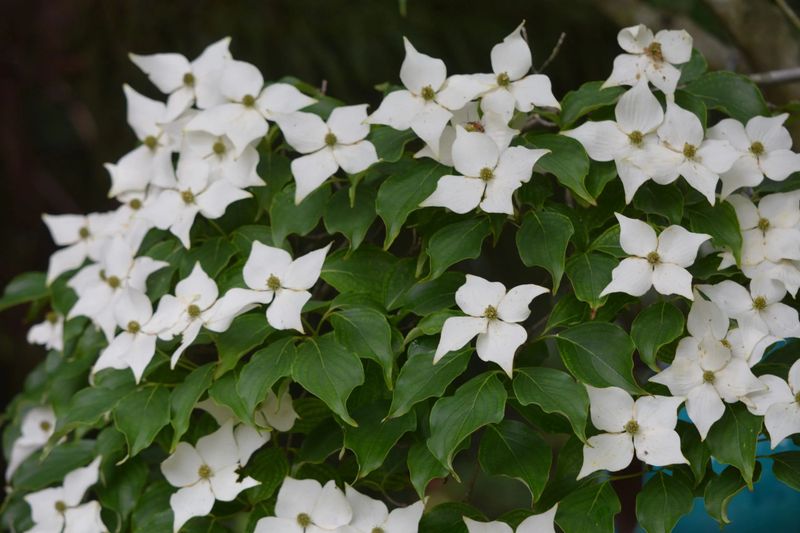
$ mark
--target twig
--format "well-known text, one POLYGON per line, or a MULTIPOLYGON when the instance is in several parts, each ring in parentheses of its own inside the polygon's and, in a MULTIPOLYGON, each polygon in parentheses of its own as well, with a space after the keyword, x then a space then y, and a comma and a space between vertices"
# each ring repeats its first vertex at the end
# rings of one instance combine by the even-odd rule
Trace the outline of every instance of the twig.
POLYGON ((562 32, 559 37, 556 44, 551 52, 549 56, 541 66, 537 69, 535 69, 535 73, 540 73, 544 71, 555 58, 558 54, 566 37, 566 33, 562 32))
POLYGON ((558 128, 558 125, 554 123, 543 118, 537 114, 535 114, 529 117, 520 129, 521 134, 532 130, 536 126, 541 126, 551 128, 558 128))
POLYGON ((800 30, 800 18, 791 7, 787 4, 785 0, 775 0, 775 2, 796 29, 800 30))
POLYGON ((748 76, 752 81, 758 84, 765 85, 785 83, 800 81, 800 67, 788 68, 752 74, 748 76))

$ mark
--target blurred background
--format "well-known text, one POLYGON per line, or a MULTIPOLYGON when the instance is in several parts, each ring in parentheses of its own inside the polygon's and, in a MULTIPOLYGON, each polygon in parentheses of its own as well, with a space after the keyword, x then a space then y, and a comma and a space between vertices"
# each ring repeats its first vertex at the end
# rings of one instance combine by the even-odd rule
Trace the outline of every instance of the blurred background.
MULTIPOLYGON (((643 22, 653 28, 685 28, 694 36, 695 46, 705 54, 711 66, 749 73, 800 66, 800 0, 467 0, 171 0, 3 0, 0 30, 0 241, 3 245, 0 278, 2 287, 19 272, 46 269, 47 258, 54 248, 40 217, 40 213, 85 213, 114 207, 106 197, 109 179, 101 164, 116 160, 134 146, 135 140, 126 123, 123 82, 152 97, 162 97, 128 60, 127 53, 180 52, 192 60, 209 42, 231 35, 234 57, 257 64, 268 80, 290 74, 318 86, 326 85, 328 93, 349 103, 379 103, 375 85, 387 81, 396 82, 403 57, 402 36, 407 35, 419 50, 445 60, 450 74, 490 71, 489 50, 524 19, 533 50, 535 67, 543 65, 564 32, 563 46, 547 68, 557 98, 584 82, 606 78, 618 49, 615 36, 621 27, 643 22)), ((23 309, 13 309, 0 315, 0 405, 4 405, 19 389, 26 374, 43 356, 45 350, 28 346, 24 338, 29 325, 23 309)), ((764 86, 768 100, 778 106, 800 98, 800 82, 764 86)), ((632 502, 624 502, 629 517, 632 502)))

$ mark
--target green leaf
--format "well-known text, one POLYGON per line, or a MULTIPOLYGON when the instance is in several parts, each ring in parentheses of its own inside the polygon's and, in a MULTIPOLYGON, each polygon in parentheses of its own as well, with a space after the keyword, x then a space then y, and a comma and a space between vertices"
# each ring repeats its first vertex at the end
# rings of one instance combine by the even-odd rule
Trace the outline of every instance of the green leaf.
POLYGON ((800 491, 800 452, 795 451, 793 452, 785 452, 774 454, 769 457, 774 460, 772 468, 775 477, 796 491, 800 491))
POLYGON ((652 182, 647 182, 636 193, 633 199, 633 203, 634 207, 648 214, 654 214, 662 216, 668 220, 671 224, 680 224, 683 217, 684 205, 684 199, 680 189, 672 185, 659 185, 652 182))
POLYGON ((246 225, 238 228, 232 232, 230 237, 233 244, 240 255, 246 258, 250 255, 253 241, 258 241, 264 244, 272 245, 272 233, 270 227, 265 225, 246 225))
POLYGON ((620 241, 620 227, 616 225, 608 228, 593 241, 589 248, 589 252, 598 252, 606 254, 616 258, 626 257, 628 254, 621 248, 620 241))
POLYGON ((713 244, 719 247, 728 247, 733 253, 738 263, 741 257, 742 237, 737 216, 732 205, 726 201, 722 201, 712 206, 704 201, 686 208, 686 215, 689 221, 690 228, 693 232, 711 234, 713 244))
MULTIPOLYGON (((704 503, 706 511, 710 515, 719 523, 721 527, 730 523, 727 513, 727 509, 730 502, 733 498, 747 486, 747 483, 742 477, 737 469, 733 467, 728 467, 719 475, 714 475, 705 486, 704 497, 704 503)), ((758 479, 761 469, 761 465, 757 463, 754 473, 754 480, 758 479)))
POLYGON ((610 482, 591 483, 572 491, 560 502, 556 515, 555 522, 567 533, 582 533, 591 532, 596 533, 614 533, 614 516, 621 511, 621 504, 610 482))
POLYGON ((499 424, 487 426, 481 440, 479 451, 479 461, 484 471, 491 475, 501 475, 517 479, 526 484, 534 501, 538 500, 547 482, 552 458, 552 452, 549 445, 543 441, 539 434, 526 424, 512 420, 505 420, 499 424))
POLYGON ((555 335, 557 346, 565 366, 579 381, 597 387, 617 386, 633 394, 640 394, 642 391, 636 383, 632 375, 633 364, 632 355, 634 347, 630 338, 618 325, 607 323, 589 322, 565 330, 555 335))
POLYGON ((251 489, 246 493, 248 500, 251 504, 271 498, 289 473, 289 465, 284 451, 281 447, 264 446, 251 457, 245 469, 246 474, 260 482, 258 486, 251 489))
POLYGON ((446 354, 437 364, 433 365, 433 356, 435 352, 435 346, 421 340, 412 342, 408 349, 408 357, 398 376, 388 417, 395 417, 404 415, 418 402, 431 397, 441 397, 447 388, 454 379, 463 373, 467 366, 472 348, 466 348, 446 354))
POLYGON ((460 272, 446 272, 440 277, 434 280, 416 283, 405 292, 400 303, 403 308, 419 316, 423 316, 451 307, 455 304, 455 292, 465 281, 465 275, 460 272))
POLYGON ((286 237, 291 234, 305 235, 316 227, 323 213, 330 194, 330 189, 329 185, 323 185, 309 195, 297 206, 294 201, 295 187, 293 183, 275 195, 272 199, 269 213, 272 232, 272 239, 275 246, 282 245, 286 237))
POLYGON ((522 262, 527 266, 538 266, 544 268, 550 273, 553 280, 553 293, 557 292, 564 271, 566 251, 570 238, 574 233, 574 228, 569 218, 556 212, 543 210, 538 212, 532 211, 526 214, 519 229, 516 234, 516 243, 522 262))
POLYGON ((700 77, 707 71, 708 65, 706 60, 702 54, 696 49, 692 49, 691 57, 689 61, 679 66, 681 73, 679 81, 680 86, 693 81, 700 77))
POLYGON ((219 363, 215 374, 218 378, 235 367, 240 359, 251 350, 262 344, 273 330, 268 324, 262 310, 240 316, 235 319, 227 330, 216 337, 215 342, 218 351, 219 363))
POLYGON ((640 526, 644 528, 647 533, 667 533, 671 532, 681 517, 692 511, 694 497, 692 489, 688 486, 677 476, 667 474, 663 471, 659 471, 651 478, 647 482, 642 490, 636 497, 636 516, 640 526))
POLYGON ((573 287, 576 296, 579 300, 588 303, 594 310, 603 305, 607 297, 600 297, 600 293, 611 282, 611 273, 618 263, 614 258, 607 255, 595 252, 575 254, 566 262, 566 273, 573 287))
POLYGON ((285 337, 274 342, 255 353, 243 367, 236 384, 236 389, 248 412, 252 414, 258 406, 266 397, 268 392, 277 381, 291 374, 292 368, 296 355, 293 337, 285 337))
POLYGON ((136 505, 147 483, 149 470, 145 461, 140 458, 135 458, 120 465, 114 465, 104 473, 104 484, 102 490, 97 490, 97 497, 103 507, 114 510, 125 520, 136 505))
POLYGON ((95 442, 88 440, 68 442, 57 445, 43 460, 40 455, 35 455, 21 464, 12 477, 12 481, 15 491, 26 492, 35 491, 52 484, 63 482, 64 476, 71 471, 89 464, 95 456, 95 442))
POLYGON ((423 515, 420 521, 418 533, 467 533, 467 528, 463 520, 464 516, 480 521, 486 521, 486 517, 473 507, 467 504, 459 502, 446 502, 438 505, 423 515))
MULTIPOLYGON (((79 427, 92 427, 99 423, 104 415, 113 410, 119 401, 133 389, 134 385, 131 375, 130 379, 117 386, 108 388, 104 387, 90 387, 80 390, 72 397, 63 414, 57 413, 58 418, 54 435, 61 436, 79 427)), ((121 375, 124 371, 116 371, 121 375)))
POLYGON ((45 274, 40 272, 28 272, 19 275, 12 279, 5 288, 3 295, 0 299, 0 311, 24 303, 40 299, 45 298, 49 295, 45 274))
POLYGON ((406 144, 417 138, 416 134, 411 129, 403 130, 399 130, 386 126, 377 126, 372 129, 369 138, 370 142, 374 145, 379 158, 382 162, 393 163, 399 161, 403 154, 406 144))
POLYGON ((343 249, 329 255, 326 259, 321 272, 322 279, 341 293, 367 294, 377 301, 382 302, 389 276, 399 262, 399 260, 391 254, 379 249, 365 246, 348 254, 343 249))
POLYGON ((579 384, 566 373, 556 369, 541 367, 517 369, 514 375, 513 384, 514 392, 518 401, 523 405, 536 404, 548 413, 556 413, 565 417, 570 423, 576 436, 582 441, 586 442, 585 431, 589 402, 587 393, 583 385, 579 384))
POLYGON ((431 159, 416 160, 408 159, 397 164, 397 168, 393 168, 390 177, 383 182, 379 189, 376 204, 376 211, 386 225, 386 232, 384 247, 388 248, 400 232, 409 214, 419 208, 419 204, 434 192, 439 178, 448 172, 449 168, 431 159))
POLYGON ((434 279, 440 276, 451 266, 463 260, 477 258, 480 254, 483 241, 490 234, 490 220, 484 216, 479 218, 457 222, 443 227, 436 231, 430 238, 425 251, 430 258, 430 273, 429 277, 434 279))
POLYGON ((595 200, 586 188, 585 180, 590 168, 589 158, 581 144, 577 141, 564 135, 548 134, 541 134, 533 135, 529 134, 525 136, 528 145, 537 148, 551 149, 550 153, 541 158, 536 164, 536 168, 548 173, 553 174, 562 185, 568 188, 577 196, 591 205, 596 205, 595 200))
POLYGON ((199 262, 204 271, 212 278, 216 278, 229 262, 236 252, 236 248, 226 237, 214 237, 191 249, 185 252, 181 259, 180 272, 182 277, 188 276, 191 272, 196 262, 199 262))
POLYGON ((431 411, 430 418, 431 435, 426 442, 431 453, 456 476, 452 466, 453 456, 460 443, 478 429, 488 424, 500 422, 503 418, 507 396, 506 391, 495 372, 487 372, 473 378, 458 388, 454 395, 438 399, 431 411))
POLYGON ((711 454, 718 462, 736 467, 740 472, 748 487, 752 488, 756 458, 756 449, 758 437, 761 431, 763 417, 752 415, 742 403, 727 404, 724 416, 712 426, 706 438, 711 454))
POLYGON ((647 307, 634 318, 631 328, 631 337, 639 352, 641 360, 656 372, 660 370, 656 363, 656 356, 659 348, 674 340, 683 333, 685 321, 683 313, 670 303, 661 301, 647 307))
POLYGON ((579 118, 597 109, 615 104, 620 96, 625 92, 623 87, 609 87, 601 90, 602 81, 594 81, 582 84, 579 89, 568 92, 561 101, 560 123, 561 129, 567 129, 579 118))
POLYGON ((602 193, 608 184, 615 180, 618 176, 616 165, 614 161, 603 162, 591 161, 589 171, 585 180, 585 184, 587 189, 593 198, 598 198, 602 193))
POLYGON ((703 75, 685 86, 685 90, 690 93, 703 99, 709 108, 720 110, 738 121, 746 123, 752 117, 761 115, 770 116, 769 109, 760 91, 755 83, 745 76, 731 72, 723 71, 713 71, 703 75))
POLYGON ((689 466, 694 478, 694 482, 695 486, 699 485, 705 477, 707 466, 710 459, 710 453, 707 446, 701 439, 699 433, 693 424, 679 420, 676 429, 680 437, 681 443, 681 449, 684 456, 689 462, 689 466))
POLYGON ((346 402, 353 389, 364 382, 364 371, 359 358, 338 343, 331 333, 315 339, 310 338, 299 347, 292 371, 293 378, 307 390, 325 402, 329 408, 342 418, 346 423, 355 426, 356 422, 347 412, 346 402))
POLYGON ((410 447, 407 458, 407 465, 409 473, 409 477, 412 485, 421 499, 424 498, 427 486, 432 479, 447 477, 448 469, 434 457, 424 442, 416 442, 410 447))
POLYGON ((335 192, 328 201, 323 218, 326 230, 329 234, 341 233, 349 240, 351 249, 357 249, 364 239, 370 226, 376 217, 375 202, 377 195, 376 189, 365 185, 359 185, 356 190, 355 197, 352 207, 350 196, 352 189, 343 188, 335 192))
POLYGON ((248 410, 236 389, 237 373, 231 372, 214 382, 208 391, 209 396, 217 405, 228 407, 239 419, 247 422, 251 425, 255 425, 252 412, 248 410))
POLYGON ((339 344, 348 349, 360 357, 374 360, 381 366, 385 382, 389 390, 393 389, 392 377, 394 362, 394 353, 392 347, 392 332, 386 317, 380 312, 370 307, 347 306, 336 310, 330 317, 330 322, 334 329, 335 337, 339 344))
POLYGON ((181 437, 188 431, 191 414, 196 404, 211 384, 214 368, 214 363, 208 363, 191 372, 182 382, 178 383, 171 393, 169 401, 171 416, 171 424, 173 428, 173 437, 170 451, 174 451, 181 437))
POLYGON ((412 411, 407 413, 403 416, 389 419, 385 417, 387 404, 381 402, 374 402, 362 407, 352 414, 358 423, 357 427, 345 426, 344 431, 344 445, 355 453, 358 464, 358 478, 364 477, 383 465, 387 455, 405 433, 415 430, 417 426, 416 414, 412 411))
POLYGON ((172 530, 173 518, 173 512, 169 503, 170 496, 175 492, 175 488, 164 480, 158 480, 147 487, 131 515, 131 533, 142 533, 167 532, 172 530))
POLYGON ((557 327, 563 327, 577 324, 588 320, 589 314, 589 307, 584 303, 579 301, 573 293, 566 293, 557 300, 548 317, 544 332, 548 332, 557 327))
POLYGON ((133 457, 151 444, 160 430, 170 422, 170 393, 166 387, 158 386, 151 386, 135 390, 120 401, 114 410, 114 422, 118 430, 125 435, 128 446, 128 456, 133 457))

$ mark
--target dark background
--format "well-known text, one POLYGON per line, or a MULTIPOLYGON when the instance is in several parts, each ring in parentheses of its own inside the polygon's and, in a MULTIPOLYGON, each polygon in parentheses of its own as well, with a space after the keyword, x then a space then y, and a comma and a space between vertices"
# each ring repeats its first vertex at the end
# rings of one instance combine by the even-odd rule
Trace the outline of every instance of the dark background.
MULTIPOLYGON (((269 81, 290 74, 319 87, 326 80, 328 93, 349 103, 379 103, 375 85, 387 81, 396 82, 403 57, 402 36, 406 34, 420 51, 444 59, 450 73, 490 72, 489 50, 525 18, 536 68, 549 56, 562 31, 567 34, 559 53, 547 69, 557 98, 586 81, 606 78, 618 49, 616 37, 619 27, 644 22, 654 28, 686 28, 713 67, 755 72, 800 65, 800 24, 789 11, 800 3, 775 0, 564 0, 491 1, 361 0, 160 0, 3 0, 0 5, 0 241, 2 245, 0 287, 22 271, 46 269, 47 259, 54 248, 40 217, 41 213, 83 213, 115 207, 106 197, 109 180, 101 164, 116 160, 134 146, 135 140, 126 123, 123 82, 152 97, 163 98, 127 58, 128 53, 180 52, 193 60, 209 43, 228 35, 233 37, 231 48, 234 57, 257 64, 269 81)), ((17 393, 26 374, 43 358, 44 350, 24 342, 30 322, 22 308, 0 314, 0 406, 17 393)), ((798 83, 767 88, 767 99, 779 106, 798 96, 798 83)))

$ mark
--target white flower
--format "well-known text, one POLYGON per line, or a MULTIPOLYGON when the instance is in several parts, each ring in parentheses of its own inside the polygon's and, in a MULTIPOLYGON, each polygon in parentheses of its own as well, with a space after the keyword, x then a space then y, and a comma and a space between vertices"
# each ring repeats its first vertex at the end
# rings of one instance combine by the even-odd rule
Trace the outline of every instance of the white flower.
POLYGON ((331 244, 293 260, 289 253, 282 249, 273 247, 254 241, 248 258, 243 269, 244 281, 250 289, 261 293, 263 303, 271 302, 266 312, 267 321, 274 329, 294 329, 302 333, 304 331, 300 316, 302 308, 311 297, 309 290, 319 278, 322 266, 331 244))
POLYGON ((249 476, 239 480, 239 468, 245 464, 255 449, 249 445, 245 447, 234 437, 233 421, 228 421, 215 432, 200 438, 194 447, 185 442, 180 442, 176 448, 175 452, 161 463, 161 471, 170 484, 180 489, 170 497, 170 505, 174 513, 173 531, 177 532, 186 521, 195 516, 204 516, 210 513, 216 500, 225 501, 233 501, 241 491, 256 486, 259 482, 249 476))
MULTIPOLYGON (((548 510, 542 513, 530 516, 517 525, 516 533, 555 533, 554 520, 557 511, 558 503, 548 510)), ((492 522, 479 522, 466 517, 462 517, 469 533, 512 533, 513 531, 511 527, 503 522, 496 521, 492 522)))
POLYGON ((774 117, 757 116, 750 119, 746 126, 733 118, 724 119, 708 130, 707 135, 710 139, 725 139, 739 152, 740 156, 729 170, 721 174, 722 188, 721 195, 723 199, 736 190, 742 187, 752 187, 761 183, 765 177, 777 181, 783 181, 791 174, 800 170, 800 155, 791 151, 792 143, 791 136, 783 124, 788 117, 788 112, 774 117))
POLYGON ((662 107, 650 90, 646 80, 640 80, 629 90, 621 96, 615 108, 616 122, 610 120, 600 121, 588 121, 576 128, 562 133, 579 141, 593 160, 600 161, 615 161, 617 171, 624 187, 626 203, 630 203, 639 187, 652 177, 646 165, 638 166, 635 155, 651 144, 657 142, 656 130, 663 123, 664 113, 662 107))
POLYGON ((174 119, 196 102, 198 108, 205 109, 226 102, 220 92, 221 75, 226 62, 232 58, 229 49, 230 38, 226 37, 208 46, 192 63, 183 55, 175 53, 163 53, 148 55, 129 54, 131 61, 139 67, 162 93, 169 95, 166 106, 168 119, 174 119))
POLYGON ((785 304, 781 303, 786 294, 786 290, 782 283, 760 275, 751 281, 749 290, 735 282, 730 280, 725 280, 714 285, 701 285, 697 288, 705 294, 730 316, 738 321, 740 325, 752 327, 780 338, 792 337, 800 334, 800 321, 798 317, 798 311, 785 304))
POLYGON ((47 349, 61 351, 63 348, 63 335, 64 317, 53 311, 48 312, 44 321, 35 325, 28 331, 27 340, 30 344, 44 345, 47 349))
POLYGON ((681 72, 674 66, 689 61, 692 49, 692 38, 685 30, 662 30, 654 35, 651 30, 642 24, 621 29, 617 38, 620 47, 627 52, 616 57, 611 75, 604 83, 602 87, 622 85, 634 85, 640 78, 645 78, 665 94, 674 94, 681 72))
POLYGON ((352 520, 346 528, 346 533, 371 533, 378 531, 385 533, 417 533, 419 522, 422 516, 424 508, 424 503, 419 501, 407 507, 394 509, 390 514, 387 507, 382 501, 376 500, 364 495, 347 485, 345 489, 347 501, 352 509, 352 520))
POLYGON ((101 370, 108 368, 122 369, 130 368, 134 375, 136 383, 140 381, 145 369, 152 359, 155 353, 157 337, 154 332, 148 329, 148 323, 152 316, 152 307, 148 298, 143 292, 135 289, 125 289, 114 302, 113 309, 113 315, 116 323, 122 330, 101 353, 93 367, 90 376, 91 377, 101 370))
MULTIPOLYGON (((287 387, 282 387, 277 395, 270 390, 263 402, 259 405, 254 414, 254 419, 259 426, 269 429, 274 429, 280 432, 286 432, 290 430, 299 416, 293 408, 293 402, 287 387)), ((196 407, 208 412, 220 426, 230 420, 239 421, 234 412, 226 406, 220 405, 209 398, 198 403, 196 407)))
POLYGON ((513 214, 514 210, 512 200, 513 192, 530 179, 533 167, 537 160, 550 151, 545 149, 531 149, 519 146, 506 148, 501 153, 494 141, 484 133, 476 132, 469 132, 461 126, 456 126, 456 138, 452 148, 453 161, 456 170, 463 175, 446 175, 439 178, 436 190, 420 204, 421 207, 438 206, 448 208, 457 213, 466 213, 479 206, 484 212, 513 214))
POLYGON ((56 245, 64 247, 51 255, 47 275, 47 282, 50 283, 63 273, 79 267, 88 259, 97 261, 101 258, 103 249, 109 239, 109 213, 92 213, 88 215, 51 215, 45 214, 41 217, 47 226, 56 245))
POLYGON ((291 161, 291 169, 296 184, 295 203, 298 204, 340 168, 349 174, 359 173, 379 160, 374 145, 365 139, 371 128, 364 122, 367 117, 367 104, 358 105, 338 107, 332 111, 327 121, 312 113, 299 112, 276 116, 275 120, 282 132, 288 144, 304 155, 291 161))
POLYGON ((447 81, 446 67, 443 61, 418 52, 408 40, 404 38, 406 56, 401 66, 400 79, 407 90, 399 90, 387 94, 376 111, 366 121, 371 124, 384 124, 398 130, 405 130, 410 128, 428 145, 435 156, 439 155, 439 140, 446 125, 452 115, 451 111, 459 109, 485 89, 484 84, 470 76, 454 76, 447 81))
POLYGON ((800 260, 800 196, 797 192, 772 194, 762 197, 757 207, 746 197, 736 194, 729 196, 728 200, 734 207, 743 237, 743 241, 747 241, 747 247, 742 250, 743 260, 753 265, 765 260, 776 263, 784 259, 800 260))
POLYGON ((785 438, 800 432, 800 361, 796 361, 791 367, 788 374, 788 382, 774 375, 762 375, 759 379, 767 389, 749 394, 743 401, 754 415, 764 416, 765 425, 770 435, 772 450, 785 438))
POLYGON ((10 480, 13 474, 22 462, 46 444, 55 429, 56 418, 51 406, 38 406, 30 409, 24 414, 20 429, 20 435, 13 443, 5 474, 5 480, 10 480))
POLYGON ((217 136, 226 135, 234 145, 234 156, 239 157, 248 145, 266 135, 268 128, 268 119, 273 120, 275 114, 293 112, 313 104, 317 101, 305 95, 291 85, 284 83, 275 83, 265 87, 263 76, 255 66, 245 62, 232 60, 227 62, 221 76, 220 91, 228 103, 215 106, 200 112, 185 126, 188 131, 204 131, 217 136))
POLYGON ((590 412, 593 425, 598 429, 607 432, 590 437, 583 449, 583 465, 578 475, 580 479, 598 470, 618 471, 628 466, 636 452, 636 457, 644 463, 654 466, 664 466, 672 464, 689 464, 680 449, 680 438, 674 429, 677 423, 677 409, 684 400, 680 397, 643 396, 635 401, 627 392, 617 387, 597 388, 586 385, 590 401, 590 412))
POLYGON ((690 232, 680 226, 674 225, 667 227, 657 237, 654 229, 644 222, 615 213, 620 225, 620 246, 631 256, 622 260, 612 272, 612 281, 601 291, 601 296, 616 292, 622 292, 635 296, 642 296, 653 286, 657 292, 665 295, 678 294, 691 300, 693 298, 691 286, 692 278, 686 268, 692 265, 700 245, 711 237, 709 235, 690 232))
POLYGON ((450 351, 458 350, 468 343, 477 335, 477 352, 480 360, 496 362, 510 377, 512 375, 514 354, 527 338, 527 331, 519 323, 527 319, 530 314, 529 305, 534 298, 548 292, 548 289, 532 284, 520 285, 508 291, 502 283, 489 281, 467 273, 465 283, 455 292, 455 300, 461 310, 469 316, 451 317, 444 322, 439 343, 433 360, 434 364, 450 351))
POLYGON ((344 494, 331 479, 323 486, 315 480, 309 479, 299 480, 287 477, 284 481, 277 498, 274 517, 265 517, 258 521, 254 533, 321 533, 335 531, 349 524, 353 516, 353 512, 344 494))
POLYGON ((232 203, 245 198, 252 197, 250 193, 241 189, 224 179, 213 179, 208 164, 202 160, 183 156, 177 165, 177 177, 175 188, 164 189, 146 209, 145 217, 152 221, 155 226, 161 229, 168 229, 180 239, 185 248, 190 248, 190 230, 198 213, 209 219, 215 219, 224 215, 228 206, 232 203))
POLYGON ((62 530, 77 533, 88 533, 103 532, 107 530, 99 519, 100 506, 95 502, 90 502, 82 506, 80 503, 88 489, 98 481, 100 457, 96 457, 88 466, 76 469, 66 474, 62 486, 49 488, 25 495, 24 499, 31 507, 31 517, 35 525, 30 531, 34 531, 38 533, 62 533, 62 530), (88 517, 92 520, 84 521, 88 517))
POLYGON ((209 165, 211 175, 220 177, 239 189, 254 186, 265 186, 265 182, 257 175, 257 168, 259 161, 258 151, 251 145, 246 146, 239 155, 235 157, 235 149, 233 144, 226 135, 215 135, 202 131, 190 131, 185 134, 181 152, 182 157, 187 156, 194 158, 201 159, 209 165))
POLYGON ((673 182, 682 175, 689 185, 706 197, 710 204, 714 205, 716 187, 719 180, 719 174, 729 170, 740 154, 726 140, 712 139, 704 140, 703 126, 695 114, 668 101, 663 123, 657 131, 661 143, 652 143, 635 156, 635 162, 649 173, 657 184, 665 185, 673 182))

